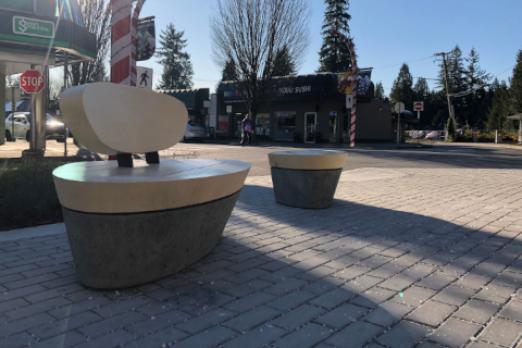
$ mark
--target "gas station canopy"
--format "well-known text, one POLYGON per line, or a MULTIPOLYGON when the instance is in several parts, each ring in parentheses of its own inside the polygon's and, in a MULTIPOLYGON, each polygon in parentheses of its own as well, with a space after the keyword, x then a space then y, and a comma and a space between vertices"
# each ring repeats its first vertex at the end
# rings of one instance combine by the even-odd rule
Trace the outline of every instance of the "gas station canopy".
POLYGON ((65 60, 71 62, 95 59, 97 54, 96 37, 88 31, 84 24, 80 9, 76 0, 0 0, 0 72, 7 75, 19 73, 28 68, 27 64, 41 65, 49 47, 52 43, 49 65, 54 66, 63 64, 65 60), (61 12, 61 21, 57 20, 61 12), (62 11, 59 6, 63 6, 62 11))

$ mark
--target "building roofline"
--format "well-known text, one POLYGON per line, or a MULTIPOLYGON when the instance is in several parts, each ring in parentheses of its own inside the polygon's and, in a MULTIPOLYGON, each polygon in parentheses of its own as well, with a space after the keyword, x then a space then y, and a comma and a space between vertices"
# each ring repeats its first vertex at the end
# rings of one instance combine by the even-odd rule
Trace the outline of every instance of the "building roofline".
MULTIPOLYGON (((304 78, 308 77, 325 76, 337 76, 343 73, 325 72, 316 72, 318 73, 300 74, 296 74, 281 76, 277 76, 270 78, 273 80, 289 79, 304 78)), ((222 84, 234 84, 238 82, 240 82, 236 80, 224 80, 219 83, 222 84)), ((367 67, 365 68, 360 68, 359 71, 362 72, 369 72, 373 71, 373 67, 367 67)))

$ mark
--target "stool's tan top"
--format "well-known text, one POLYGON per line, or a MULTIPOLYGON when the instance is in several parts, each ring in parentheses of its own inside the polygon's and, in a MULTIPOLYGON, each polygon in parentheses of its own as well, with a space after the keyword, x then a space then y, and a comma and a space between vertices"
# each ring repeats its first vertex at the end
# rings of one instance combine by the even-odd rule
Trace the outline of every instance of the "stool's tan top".
POLYGON ((342 169, 347 160, 347 155, 345 152, 332 150, 321 150, 311 149, 309 150, 294 150, 273 152, 269 154, 269 158, 270 166, 283 169, 308 170, 325 170, 342 169))
POLYGON ((80 144, 92 151, 104 154, 129 153, 142 153, 158 151, 171 147, 181 140, 185 132, 188 118, 187 110, 183 103, 170 96, 156 93, 150 90, 107 83, 95 83, 71 88, 64 91, 60 97, 60 107, 63 114, 64 121, 80 144))
POLYGON ((91 213, 133 213, 159 211, 185 207, 201 204, 224 198, 240 191, 251 167, 248 163, 237 161, 191 160, 165 160, 159 165, 148 165, 143 161, 135 161, 135 168, 119 168, 116 161, 102 162, 86 162, 67 164, 54 170, 53 175, 59 199, 63 207, 77 211, 91 213))

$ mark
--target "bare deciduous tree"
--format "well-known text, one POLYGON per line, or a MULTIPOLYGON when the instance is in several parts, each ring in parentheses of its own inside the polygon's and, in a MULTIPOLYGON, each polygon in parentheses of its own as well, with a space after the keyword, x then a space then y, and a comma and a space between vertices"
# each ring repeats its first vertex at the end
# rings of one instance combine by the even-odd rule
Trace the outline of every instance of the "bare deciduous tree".
POLYGON ((212 22, 214 53, 219 64, 223 67, 228 63, 235 65, 238 82, 241 84, 250 115, 255 119, 259 100, 272 76, 274 69, 274 63, 277 53, 285 49, 294 62, 299 62, 308 42, 308 10, 303 0, 218 0, 218 13, 212 22))
POLYGON ((110 47, 111 29, 111 17, 110 2, 106 0, 79 0, 78 3, 82 13, 87 30, 95 35, 97 42, 97 56, 95 60, 90 62, 83 62, 72 64, 70 68, 70 81, 72 85, 79 85, 91 82, 100 81, 106 79, 106 62, 110 47))

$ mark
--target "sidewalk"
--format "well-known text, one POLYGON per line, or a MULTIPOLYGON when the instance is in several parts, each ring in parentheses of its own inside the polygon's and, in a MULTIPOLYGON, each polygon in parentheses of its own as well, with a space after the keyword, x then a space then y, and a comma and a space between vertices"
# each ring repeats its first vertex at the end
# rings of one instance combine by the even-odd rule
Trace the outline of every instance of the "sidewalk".
POLYGON ((27 230, 16 239, 14 231, 0 242, 0 347, 111 347, 121 345, 134 348, 149 347, 336 347, 522 347, 522 172, 517 170, 449 169, 369 169, 343 172, 333 208, 319 211, 300 210, 277 205, 274 201, 270 177, 249 177, 219 246, 205 259, 178 275, 133 289, 103 292, 90 290, 77 283, 66 236, 60 225, 27 230))
POLYGON ((480 148, 497 149, 501 149, 522 150, 522 145, 514 144, 505 144, 501 143, 497 144, 491 143, 486 143, 454 142, 434 141, 426 140, 422 140, 418 141, 413 139, 409 144, 418 144, 428 146, 450 146, 471 147, 480 148))

